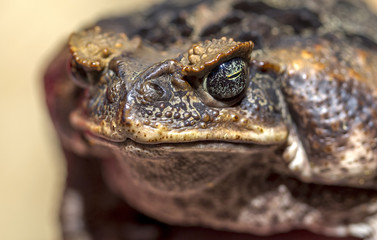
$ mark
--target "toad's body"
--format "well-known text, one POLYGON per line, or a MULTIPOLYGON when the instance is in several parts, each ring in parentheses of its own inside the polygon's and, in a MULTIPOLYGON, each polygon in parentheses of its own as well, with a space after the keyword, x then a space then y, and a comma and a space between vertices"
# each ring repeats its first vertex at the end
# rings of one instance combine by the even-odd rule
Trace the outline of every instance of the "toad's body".
POLYGON ((131 239, 130 231, 125 230, 132 220, 131 212, 127 212, 112 191, 124 199, 133 207, 154 219, 172 224, 201 226, 227 231, 265 235, 296 229, 306 229, 322 234, 377 239, 377 19, 361 2, 349 1, 249 1, 211 1, 195 4, 163 4, 146 13, 100 21, 97 26, 71 35, 68 46, 49 68, 45 80, 48 105, 68 160, 68 178, 66 195, 62 213, 66 239, 80 236, 96 239, 131 239), (66 62, 70 66, 68 75, 65 66, 66 62), (102 179, 101 172, 106 180, 107 186, 102 179))

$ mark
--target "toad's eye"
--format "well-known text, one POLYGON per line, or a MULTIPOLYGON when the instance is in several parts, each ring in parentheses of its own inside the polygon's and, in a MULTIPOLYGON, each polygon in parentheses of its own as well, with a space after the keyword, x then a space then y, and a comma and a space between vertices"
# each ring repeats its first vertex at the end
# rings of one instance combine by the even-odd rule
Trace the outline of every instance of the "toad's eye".
POLYGON ((235 58, 220 64, 214 69, 206 76, 203 82, 203 86, 204 90, 208 92, 213 98, 220 100, 229 100, 238 96, 243 92, 246 86, 247 78, 247 65, 244 59, 239 58, 235 58))

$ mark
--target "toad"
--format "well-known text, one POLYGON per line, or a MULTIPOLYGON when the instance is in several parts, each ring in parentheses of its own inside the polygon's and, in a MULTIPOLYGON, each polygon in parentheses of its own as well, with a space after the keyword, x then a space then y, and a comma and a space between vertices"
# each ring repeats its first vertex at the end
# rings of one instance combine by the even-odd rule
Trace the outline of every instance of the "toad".
POLYGON ((61 211, 63 239, 169 239, 176 226, 192 226, 206 228, 215 236, 223 231, 232 239, 258 235, 270 235, 297 229, 305 229, 318 234, 339 237, 377 238, 377 17, 361 2, 348 0, 292 1, 259 0, 215 1, 166 2, 142 12, 101 20, 94 26, 72 34, 66 46, 50 65, 45 76, 45 85, 47 104, 67 160, 67 180, 61 211))

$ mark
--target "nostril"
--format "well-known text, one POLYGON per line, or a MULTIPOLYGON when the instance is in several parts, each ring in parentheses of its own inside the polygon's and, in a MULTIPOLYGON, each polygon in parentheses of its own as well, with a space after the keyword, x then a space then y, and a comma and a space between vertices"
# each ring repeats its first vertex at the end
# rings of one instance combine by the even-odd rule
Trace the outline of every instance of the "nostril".
POLYGON ((158 101, 163 100, 165 93, 164 89, 159 85, 155 83, 148 81, 143 84, 141 94, 144 100, 148 102, 158 101))

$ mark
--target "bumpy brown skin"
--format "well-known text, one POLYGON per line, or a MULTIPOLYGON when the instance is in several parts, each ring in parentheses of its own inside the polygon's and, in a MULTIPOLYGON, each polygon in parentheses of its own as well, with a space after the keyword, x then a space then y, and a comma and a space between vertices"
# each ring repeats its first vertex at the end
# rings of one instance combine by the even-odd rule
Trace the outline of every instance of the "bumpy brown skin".
MULTIPOLYGON (((175 225, 196 226, 233 232, 229 233, 195 228, 190 230, 195 238, 251 239, 250 234, 267 235, 295 229, 305 229, 321 234, 340 237, 351 236, 377 240, 377 108, 376 104, 377 74, 377 18, 359 1, 241 1, 222 1, 182 4, 164 3, 145 12, 101 21, 94 27, 71 35, 67 48, 59 54, 46 73, 45 84, 48 106, 67 158, 68 174, 65 196, 62 206, 63 235, 65 239, 183 239, 189 230, 182 227, 173 228, 137 213, 130 206, 159 221, 175 225), (236 58, 241 59, 247 65, 245 87, 236 97, 221 100, 210 95, 205 84, 207 76, 221 64, 236 58)), ((304 231, 306 239, 316 237, 304 231)))

